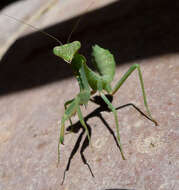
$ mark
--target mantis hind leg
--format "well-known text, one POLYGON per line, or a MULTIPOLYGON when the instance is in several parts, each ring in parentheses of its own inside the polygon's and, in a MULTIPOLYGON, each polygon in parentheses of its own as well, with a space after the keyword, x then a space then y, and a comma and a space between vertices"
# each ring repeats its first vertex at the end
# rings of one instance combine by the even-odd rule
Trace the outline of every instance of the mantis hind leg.
POLYGON ((144 84, 142 74, 140 68, 141 67, 137 64, 133 64, 129 69, 117 83, 112 91, 111 95, 114 95, 126 80, 136 68, 138 70, 138 74, 140 81, 142 91, 144 103, 146 110, 148 114, 151 119, 151 121, 152 121, 156 124, 154 125, 158 125, 156 121, 152 118, 150 111, 148 107, 147 99, 144 87, 144 84))
POLYGON ((113 112, 115 120, 117 135, 117 139, 119 146, 122 158, 123 158, 124 161, 125 159, 124 154, 122 148, 121 142, 120 141, 119 126, 117 115, 117 112, 115 108, 104 94, 101 92, 100 94, 102 98, 108 106, 111 111, 113 112))

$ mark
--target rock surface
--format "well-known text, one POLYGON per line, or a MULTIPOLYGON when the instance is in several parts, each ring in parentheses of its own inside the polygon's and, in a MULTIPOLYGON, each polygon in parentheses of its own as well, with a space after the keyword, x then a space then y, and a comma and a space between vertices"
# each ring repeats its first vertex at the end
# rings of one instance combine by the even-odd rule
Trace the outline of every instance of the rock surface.
MULTIPOLYGON (((81 128, 76 133, 66 134, 65 139, 65 145, 61 147, 61 162, 57 169, 57 149, 60 119, 64 112, 64 102, 74 97, 79 91, 76 80, 71 77, 71 71, 65 63, 52 55, 51 48, 55 45, 48 42, 46 46, 38 33, 31 34, 20 39, 13 45, 2 59, 0 71, 0 164, 0 190, 12 190, 16 189, 31 190, 110 190, 120 189, 133 190, 175 190, 179 189, 179 81, 179 66, 178 39, 177 14, 176 7, 164 1, 158 18, 160 0, 153 3, 145 3, 135 0, 131 7, 122 1, 93 13, 82 20, 81 29, 77 29, 72 38, 82 41, 82 52, 89 58, 91 46, 94 42, 110 49, 116 57, 117 62, 122 63, 117 65, 116 73, 113 86, 133 63, 140 63, 142 71, 149 105, 153 116, 158 122, 160 126, 154 126, 154 124, 143 117, 131 107, 123 108, 118 111, 121 140, 127 160, 122 160, 120 153, 115 141, 112 131, 116 134, 114 119, 112 113, 106 112, 101 113, 104 120, 97 113, 87 121, 92 133, 93 150, 88 146, 84 151, 85 157, 95 177, 93 178, 89 169, 83 162, 80 153, 83 149, 85 137, 81 128), (63 185, 61 185, 65 169, 71 160, 70 166, 63 185), (169 32, 170 24, 175 27, 169 32), (85 27, 84 21, 91 25, 85 27), (110 16, 104 19, 103 15, 110 16), (33 44, 39 44, 38 48, 33 44)), ((135 71, 115 95, 113 103, 116 107, 131 102, 145 111, 137 73, 135 71)), ((56 33, 64 27, 68 30, 72 20, 47 29, 56 33)), ((88 117, 98 106, 90 102, 87 109, 83 109, 83 115, 88 117)), ((79 123, 76 115, 73 119, 74 124, 79 123)), ((70 123, 66 123, 67 129, 70 123)), ((62 40, 66 39, 66 35, 62 40)))

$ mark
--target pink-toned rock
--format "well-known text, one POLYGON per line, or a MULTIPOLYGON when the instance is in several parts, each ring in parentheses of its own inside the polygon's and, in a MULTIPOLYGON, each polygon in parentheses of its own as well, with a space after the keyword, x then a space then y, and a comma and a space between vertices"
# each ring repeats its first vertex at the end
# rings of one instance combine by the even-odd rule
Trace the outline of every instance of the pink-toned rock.
MULTIPOLYGON (((0 84, 1 88, 0 105, 0 190, 12 190, 16 189, 31 190, 90 190, 94 189, 105 190, 109 189, 162 190, 179 190, 179 184, 179 101, 179 53, 173 50, 177 44, 177 36, 171 35, 169 39, 167 37, 160 39, 159 36, 150 43, 158 29, 157 23, 149 30, 145 30, 147 22, 139 22, 142 17, 138 20, 131 14, 138 10, 134 5, 134 12, 127 12, 116 20, 112 20, 101 28, 105 32, 98 34, 93 27, 73 35, 79 39, 87 39, 82 45, 89 51, 87 41, 98 39, 97 43, 103 43, 106 48, 109 46, 123 64, 117 66, 116 74, 113 84, 115 84, 133 63, 139 63, 141 66, 150 109, 154 118, 158 121, 159 126, 154 126, 154 124, 143 117, 131 107, 125 108, 118 111, 121 140, 127 160, 122 160, 120 152, 110 131, 104 123, 105 121, 116 134, 113 113, 102 112, 103 121, 98 117, 92 117, 86 122, 91 126, 93 150, 88 146, 83 153, 95 177, 93 178, 87 165, 83 164, 80 153, 85 138, 84 134, 80 146, 71 161, 70 167, 63 185, 61 185, 64 172, 75 144, 80 137, 81 129, 75 134, 71 133, 65 136, 65 145, 61 147, 61 162, 57 169, 57 149, 60 119, 64 112, 64 102, 74 97, 79 91, 76 80, 70 77, 70 72, 65 70, 70 67, 63 67, 64 63, 50 55, 45 46, 41 49, 34 49, 22 59, 21 55, 17 58, 12 50, 6 56, 0 70, 0 84), (163 39, 168 40, 167 47, 161 45, 163 39), (133 25, 133 21, 136 25, 136 31, 133 25), (157 38, 162 41, 157 43, 157 38), (48 77, 43 77, 44 72, 48 77), (53 72, 49 69, 53 66, 53 72), (175 38, 172 45, 171 40, 175 38), (137 60, 139 54, 141 59, 137 60), (120 29, 116 26, 120 25, 120 29)), ((113 103, 116 107, 131 102, 145 111, 137 72, 134 72, 114 97, 113 103)), ((98 107, 93 103, 89 103, 87 110, 83 109, 83 113, 86 117, 98 107)), ((19 51, 28 49, 28 37, 23 42, 19 51)), ((78 118, 74 116, 73 121, 78 123, 78 118)), ((146 9, 152 11, 156 9, 146 9)))

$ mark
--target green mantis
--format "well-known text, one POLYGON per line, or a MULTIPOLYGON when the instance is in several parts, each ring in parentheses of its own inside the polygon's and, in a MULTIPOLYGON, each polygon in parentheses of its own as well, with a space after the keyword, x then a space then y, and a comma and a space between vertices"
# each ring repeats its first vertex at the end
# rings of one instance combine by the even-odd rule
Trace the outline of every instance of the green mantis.
MULTIPOLYGON (((77 113, 79 119, 81 124, 84 128, 90 144, 91 142, 89 132, 81 111, 80 106, 84 105, 86 106, 91 99, 90 99, 93 94, 98 93, 107 105, 112 112, 114 116, 116 128, 118 145, 119 145, 122 158, 125 159, 120 139, 119 127, 119 123, 116 110, 106 95, 106 93, 112 96, 114 95, 132 73, 135 70, 137 70, 140 81, 144 103, 148 116, 145 116, 157 125, 157 123, 152 117, 148 106, 142 75, 139 64, 133 64, 123 76, 116 84, 112 89, 111 83, 114 77, 116 64, 113 55, 107 50, 97 45, 93 46, 92 51, 92 62, 96 68, 97 72, 92 71, 87 65, 87 61, 84 56, 78 53, 78 52, 81 47, 81 42, 77 41, 63 45, 58 39, 47 33, 42 30, 39 31, 60 43, 60 46, 54 47, 53 51, 55 55, 61 58, 71 66, 80 88, 80 92, 73 99, 68 101, 64 104, 65 108, 65 112, 61 120, 61 125, 58 146, 58 164, 60 160, 60 145, 64 143, 65 123, 68 119, 72 125, 71 117, 77 113)), ((4 15, 17 21, 25 24, 31 27, 36 30, 37 28, 20 20, 5 14, 4 15)), ((141 111, 135 108, 144 115, 141 111)))
POLYGON ((80 91, 74 99, 70 100, 65 103, 65 112, 61 120, 61 125, 59 138, 58 149, 58 163, 60 160, 60 144, 64 144, 65 123, 68 119, 72 125, 71 117, 77 113, 79 119, 81 124, 84 128, 90 144, 91 144, 90 136, 81 111, 80 106, 84 105, 86 106, 90 100, 90 97, 97 92, 98 92, 101 97, 108 106, 108 107, 112 112, 114 116, 116 128, 117 136, 117 140, 119 145, 122 158, 125 160, 125 158, 120 140, 119 125, 116 109, 108 99, 105 93, 109 94, 113 96, 118 90, 135 69, 137 70, 140 81, 144 103, 148 116, 152 122, 153 121, 157 126, 157 122, 152 118, 148 105, 145 91, 144 86, 142 75, 139 64, 133 64, 129 69, 117 83, 112 89, 111 83, 113 79, 115 72, 115 61, 113 55, 107 50, 97 45, 93 46, 92 51, 92 62, 96 68, 98 73, 91 70, 87 65, 86 60, 84 56, 78 53, 78 52, 82 44, 78 41, 74 41, 74 42, 59 46, 55 47, 53 51, 55 55, 60 57, 66 62, 71 65, 72 68, 79 85, 80 91))

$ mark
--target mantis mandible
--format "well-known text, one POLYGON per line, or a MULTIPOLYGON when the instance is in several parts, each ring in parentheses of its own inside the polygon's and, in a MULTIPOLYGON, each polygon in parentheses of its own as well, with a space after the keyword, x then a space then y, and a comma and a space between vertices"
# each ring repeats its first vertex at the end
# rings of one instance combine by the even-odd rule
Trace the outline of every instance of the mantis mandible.
POLYGON ((148 106, 141 69, 139 64, 133 64, 129 69, 123 76, 116 84, 112 89, 111 83, 114 77, 116 64, 113 56, 110 51, 103 48, 97 45, 92 47, 92 62, 96 68, 98 73, 94 72, 87 66, 86 62, 87 62, 84 56, 78 53, 78 52, 82 44, 78 41, 74 41, 74 42, 59 46, 58 46, 53 49, 53 53, 57 56, 61 58, 67 63, 71 66, 80 88, 80 92, 73 99, 68 101, 64 104, 65 108, 65 112, 61 120, 61 125, 59 138, 58 149, 58 163, 60 160, 60 144, 64 144, 65 123, 68 119, 72 125, 71 117, 77 113, 79 119, 81 124, 84 128, 90 144, 91 142, 89 132, 84 120, 80 107, 82 105, 87 105, 90 100, 90 97, 97 92, 98 92, 101 97, 108 106, 108 107, 112 112, 114 116, 117 134, 117 140, 119 145, 122 158, 125 160, 125 158, 120 140, 119 125, 116 109, 108 99, 105 93, 109 94, 109 95, 113 96, 132 73, 135 70, 137 70, 140 81, 144 103, 148 116, 152 122, 153 121, 157 126, 157 123, 152 117, 148 106))

